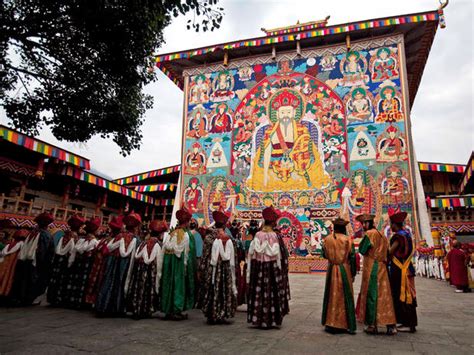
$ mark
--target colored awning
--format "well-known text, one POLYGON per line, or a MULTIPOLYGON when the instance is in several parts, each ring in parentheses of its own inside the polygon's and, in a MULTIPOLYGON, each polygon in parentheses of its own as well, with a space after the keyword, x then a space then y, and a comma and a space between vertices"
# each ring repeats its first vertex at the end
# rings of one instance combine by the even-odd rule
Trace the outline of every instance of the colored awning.
POLYGON ((145 203, 152 204, 158 206, 162 206, 154 198, 147 195, 142 194, 134 190, 107 180, 85 171, 71 167, 64 167, 62 171, 62 175, 69 176, 82 181, 92 184, 123 195, 140 201, 145 203))
POLYGON ((90 169, 90 161, 87 159, 39 140, 18 132, 7 127, 0 125, 0 138, 12 143, 47 156, 50 157, 55 158, 73 165, 87 170, 90 169))
POLYGON ((465 197, 459 196, 461 197, 448 197, 431 199, 431 208, 438 208, 459 207, 463 207, 474 206, 474 197, 465 197))
POLYGON ((315 37, 321 37, 334 34, 347 33, 354 31, 404 24, 431 21, 437 21, 439 17, 436 12, 428 12, 430 13, 415 14, 411 15, 391 17, 382 19, 371 20, 337 25, 324 27, 308 31, 303 31, 297 34, 285 34, 274 36, 267 36, 231 42, 202 48, 195 49, 179 52, 160 55, 156 57, 156 61, 157 65, 162 62, 167 62, 179 59, 188 58, 214 52, 218 50, 226 50, 244 47, 256 47, 268 44, 273 44, 315 37))
POLYGON ((141 192, 149 192, 164 191, 171 190, 169 191, 174 191, 176 187, 176 184, 172 183, 166 183, 162 184, 146 185, 128 186, 136 191, 141 192))
POLYGON ((469 182, 473 176, 474 168, 474 153, 472 153, 469 161, 466 167, 466 169, 460 185, 460 193, 467 193, 463 190, 465 190, 469 182))
POLYGON ((175 201, 175 199, 163 199, 161 200, 156 200, 155 205, 158 206, 173 206, 175 201))
POLYGON ((113 181, 117 183, 117 184, 124 185, 132 184, 146 179, 155 177, 169 174, 180 171, 180 165, 176 165, 170 167, 154 170, 147 172, 129 176, 128 177, 120 178, 113 181))
POLYGON ((459 173, 464 173, 465 169, 465 165, 453 164, 432 163, 424 162, 419 162, 419 165, 420 171, 442 172, 459 173))

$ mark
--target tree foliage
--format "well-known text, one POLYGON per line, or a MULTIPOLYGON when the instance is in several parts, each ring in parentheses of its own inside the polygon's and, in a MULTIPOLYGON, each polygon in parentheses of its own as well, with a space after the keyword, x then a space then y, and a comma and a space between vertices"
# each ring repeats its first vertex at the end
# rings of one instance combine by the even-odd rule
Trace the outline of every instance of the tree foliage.
POLYGON ((98 134, 104 137, 111 137, 125 155, 140 147, 142 137, 140 129, 145 111, 153 106, 152 97, 143 93, 143 86, 156 79, 149 67, 153 65, 152 54, 163 44, 163 29, 176 17, 181 15, 190 16, 187 27, 199 31, 213 30, 219 27, 223 14, 223 9, 217 7, 218 0, 58 0, 2 0, 0 19, 0 101, 14 127, 26 133, 37 134, 40 126, 48 125, 57 139, 83 143, 98 134))

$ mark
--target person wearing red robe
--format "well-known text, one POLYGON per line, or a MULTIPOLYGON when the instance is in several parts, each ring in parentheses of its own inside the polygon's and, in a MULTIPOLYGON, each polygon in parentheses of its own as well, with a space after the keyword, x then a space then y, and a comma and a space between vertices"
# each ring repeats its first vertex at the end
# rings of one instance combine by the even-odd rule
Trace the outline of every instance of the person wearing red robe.
POLYGON ((5 246, 0 253, 0 297, 8 297, 10 293, 13 283, 14 275, 19 253, 29 232, 25 229, 21 229, 16 231, 13 235, 11 240, 7 242, 5 246))
POLYGON ((107 252, 107 244, 119 234, 122 230, 124 225, 122 220, 122 216, 117 217, 115 215, 109 223, 110 233, 105 237, 99 240, 99 241, 93 252, 94 256, 94 260, 86 289, 85 303, 91 306, 95 304, 99 286, 102 282, 103 270, 105 263, 107 252))
POLYGON ((468 255, 460 248, 461 244, 457 241, 453 245, 453 247, 447 256, 448 263, 450 272, 450 283, 456 287, 456 293, 468 292, 469 281, 467 271, 468 255))

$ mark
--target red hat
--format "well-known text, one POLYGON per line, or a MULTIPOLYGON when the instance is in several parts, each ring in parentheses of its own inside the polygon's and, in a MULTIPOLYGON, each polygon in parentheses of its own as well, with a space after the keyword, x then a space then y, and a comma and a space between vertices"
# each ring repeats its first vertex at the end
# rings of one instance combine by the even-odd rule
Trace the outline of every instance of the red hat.
POLYGON ((27 239, 25 238, 29 235, 29 231, 25 229, 20 229, 16 231, 15 232, 12 237, 15 239, 27 239))
POLYGON ((110 222, 109 223, 109 227, 112 229, 110 230, 119 231, 123 228, 123 216, 114 216, 110 222))
POLYGON ((262 215, 264 220, 268 222, 275 222, 279 217, 279 213, 275 210, 273 206, 271 206, 264 209, 263 208, 262 215))
POLYGON ((67 222, 70 227, 74 229, 78 229, 85 224, 85 218, 84 218, 78 214, 73 214, 75 215, 71 216, 67 222))
POLYGON ((99 217, 95 217, 90 219, 85 222, 85 228, 86 232, 91 233, 93 233, 98 230, 101 224, 101 221, 99 217))
POLYGON ((123 218, 123 223, 124 223, 126 227, 135 227, 139 226, 142 222, 141 217, 140 215, 134 212, 131 212, 123 218))
POLYGON ((407 212, 402 212, 398 206, 396 209, 389 207, 388 212, 389 218, 391 222, 396 223, 403 223, 407 216, 407 212))
POLYGON ((229 219, 229 216, 225 213, 224 212, 219 210, 220 211, 214 211, 212 212, 212 216, 215 222, 221 224, 225 225, 229 219))
POLYGON ((398 132, 398 131, 397 127, 396 127, 392 125, 389 125, 391 126, 387 128, 387 132, 389 133, 394 132, 394 133, 398 132))
POLYGON ((167 231, 169 227, 165 220, 154 220, 149 223, 149 230, 157 233, 161 233, 167 231))
POLYGON ((299 106, 301 102, 300 98, 291 92, 289 91, 282 91, 273 98, 271 104, 273 109, 277 110, 279 108, 283 106, 291 106, 295 108, 299 106))
POLYGON ((47 212, 43 212, 35 217, 34 221, 39 225, 47 226, 53 222, 54 221, 54 217, 51 213, 47 212))
POLYGON ((176 212, 176 217, 179 223, 185 223, 189 222, 192 217, 192 216, 184 207, 176 212))
POLYGON ((0 222, 0 229, 10 229, 15 227, 14 223, 8 218, 4 219, 1 219, 0 222))

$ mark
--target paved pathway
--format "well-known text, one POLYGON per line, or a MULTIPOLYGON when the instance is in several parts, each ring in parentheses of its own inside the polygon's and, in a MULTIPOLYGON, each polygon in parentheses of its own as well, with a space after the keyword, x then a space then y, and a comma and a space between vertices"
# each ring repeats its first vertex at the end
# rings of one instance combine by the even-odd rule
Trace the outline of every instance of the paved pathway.
MULTIPOLYGON (((36 353, 53 354, 83 352, 98 352, 118 354, 136 353, 140 354, 165 353, 204 353, 209 354, 232 353, 244 354, 333 353, 405 354, 412 353, 441 354, 474 354, 474 294, 457 294, 443 282, 439 281, 417 278, 419 325, 418 332, 414 334, 401 333, 394 337, 382 336, 370 336, 363 333, 360 326, 357 335, 332 335, 325 333, 320 325, 320 318, 324 281, 324 275, 294 275, 290 277, 292 291, 291 312, 285 319, 281 330, 261 330, 249 328, 246 323, 245 312, 238 312, 232 325, 208 326, 199 310, 192 310, 187 321, 177 322, 154 319, 135 321, 131 319, 97 319, 91 312, 56 309, 44 306, 9 309, 0 308, 0 353, 36 353)), ((355 285, 358 294, 360 276, 355 285)))

